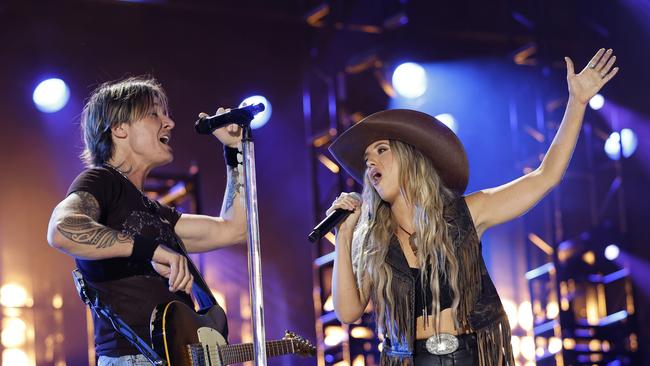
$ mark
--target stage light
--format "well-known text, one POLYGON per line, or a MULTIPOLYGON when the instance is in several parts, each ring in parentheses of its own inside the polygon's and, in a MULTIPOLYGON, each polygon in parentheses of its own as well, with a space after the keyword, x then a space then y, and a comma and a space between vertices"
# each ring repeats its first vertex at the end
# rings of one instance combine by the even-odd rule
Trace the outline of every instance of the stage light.
POLYGON ((617 132, 612 132, 605 142, 604 149, 608 157, 612 160, 619 160, 621 155, 621 135, 617 132))
POLYGON ((555 354, 561 351, 563 343, 561 338, 556 337, 551 337, 549 341, 548 349, 550 353, 555 354))
POLYGON ((69 88, 63 80, 56 78, 52 78, 43 81, 36 87, 33 93, 33 100, 36 106, 41 112, 50 113, 56 112, 63 108, 68 102, 70 95, 69 88))
POLYGON ((554 301, 547 303, 546 309, 547 319, 555 319, 559 314, 559 306, 558 302, 554 301))
POLYGON ((523 329, 528 331, 532 330, 533 326, 533 314, 531 304, 529 301, 525 301, 520 304, 518 311, 518 320, 519 324, 523 329))
POLYGON ((600 94, 595 94, 589 101, 589 106, 594 110, 598 110, 602 108, 604 104, 605 100, 603 96, 600 94))
POLYGON ((239 107, 242 107, 244 104, 249 105, 261 103, 265 106, 265 110, 257 114, 251 122, 251 129, 257 129, 265 125, 269 120, 271 116, 272 112, 272 108, 271 103, 264 97, 259 95, 255 95, 247 98, 243 100, 239 107))
POLYGON ((347 340, 348 336, 347 332, 340 326, 329 326, 325 328, 325 336, 324 343, 328 346, 334 346, 346 340, 347 340))
POLYGON ((437 119, 448 127, 455 133, 457 133, 457 126, 458 128, 455 118, 450 114, 446 113, 444 114, 440 114, 434 117, 437 119))
POLYGON ((630 157, 635 151, 638 145, 638 139, 636 135, 633 130, 627 128, 623 128, 620 133, 621 143, 623 150, 623 156, 626 158, 630 157))
POLYGON ((366 339, 371 339, 374 337, 374 333, 371 328, 360 326, 356 326, 358 327, 354 327, 350 332, 350 334, 353 338, 366 339))
POLYGON ((605 249, 604 254, 607 259, 611 261, 615 260, 619 255, 620 254, 620 250, 618 246, 614 244, 610 244, 612 245, 608 245, 605 249))
POLYGON ((323 310, 328 311, 334 311, 333 298, 331 294, 330 296, 328 296, 323 306, 323 310))
POLYGON ((18 318, 4 318, 2 322, 2 331, 0 337, 2 346, 6 348, 13 348, 20 347, 24 345, 26 341, 27 327, 25 323, 22 319, 18 318))
POLYGON ((365 359, 363 354, 358 354, 354 359, 352 363, 352 366, 365 366, 365 359))
POLYGON ((520 348, 520 352, 523 357, 527 360, 533 360, 535 359, 536 351, 535 342, 532 336, 525 336, 521 337, 520 348))
POLYGON ((7 307, 24 307, 30 305, 29 297, 25 288, 19 285, 15 284, 5 284, 0 289, 0 305, 7 307))
POLYGON ((392 82, 393 86, 399 95, 406 98, 417 98, 421 96, 426 92, 427 86, 427 79, 426 72, 423 67, 418 64, 409 62, 399 65, 394 71, 392 77, 392 82))
POLYGON ((502 300, 502 304, 507 315, 511 329, 515 328, 517 324, 517 306, 512 300, 505 298, 503 299, 502 300))
POLYGON ((24 350, 13 348, 7 348, 2 353, 2 366, 27 366, 30 364, 29 359, 27 355, 24 350))
POLYGON ((520 338, 517 336, 512 336, 511 338, 511 342, 513 353, 514 358, 518 358, 520 353, 520 338))

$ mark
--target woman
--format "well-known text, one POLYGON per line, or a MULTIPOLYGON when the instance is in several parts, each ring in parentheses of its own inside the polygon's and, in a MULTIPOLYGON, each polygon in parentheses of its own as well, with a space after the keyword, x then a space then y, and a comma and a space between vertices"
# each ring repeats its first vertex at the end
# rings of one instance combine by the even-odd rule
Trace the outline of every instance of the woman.
POLYGON ((600 49, 581 73, 575 75, 572 60, 566 58, 569 99, 562 123, 542 163, 535 171, 502 186, 462 196, 468 181, 468 163, 461 143, 448 128, 431 116, 410 110, 391 110, 375 113, 343 133, 329 148, 339 163, 358 181, 363 183, 362 200, 356 193, 339 195, 329 210, 342 209, 353 211, 337 230, 333 282, 333 297, 337 317, 344 323, 355 322, 362 314, 372 298, 378 327, 384 338, 381 360, 382 365, 414 364, 422 365, 513 365, 509 323, 481 256, 480 237, 486 229, 519 216, 531 208, 561 180, 575 147, 588 101, 618 72, 612 50, 600 49))
MULTIPOLYGON (((150 316, 157 305, 175 301, 185 302, 190 307, 194 306, 189 295, 195 282, 180 247, 191 253, 209 251, 244 241, 246 234, 246 219, 241 172, 237 157, 241 136, 239 126, 233 125, 216 130, 212 133, 224 144, 228 174, 228 183, 220 217, 189 214, 183 214, 168 206, 149 200, 142 191, 147 176, 152 169, 170 163, 173 159, 171 144, 175 124, 168 114, 166 93, 155 79, 138 77, 100 85, 92 94, 81 115, 81 125, 85 146, 83 157, 87 167, 72 183, 65 198, 54 208, 48 229, 48 241, 51 246, 73 257, 84 277, 101 295, 102 300, 145 341, 149 339, 150 316)), ((130 366, 151 364, 133 345, 118 333, 109 321, 93 313, 96 352, 99 366, 130 366)), ((202 308, 211 305, 209 295, 201 292, 197 285, 194 292, 202 308)), ((218 330, 227 337, 226 313, 219 311, 218 330)))

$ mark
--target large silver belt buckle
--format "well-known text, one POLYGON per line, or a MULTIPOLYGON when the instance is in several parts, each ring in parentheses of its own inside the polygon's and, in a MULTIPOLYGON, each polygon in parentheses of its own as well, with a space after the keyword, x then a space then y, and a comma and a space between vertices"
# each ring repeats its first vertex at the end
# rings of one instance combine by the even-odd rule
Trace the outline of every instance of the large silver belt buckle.
POLYGON ((451 334, 445 333, 439 333, 441 334, 434 335, 428 338, 426 342, 426 348, 429 353, 436 355, 446 355, 455 352, 459 347, 459 341, 457 337, 451 334))

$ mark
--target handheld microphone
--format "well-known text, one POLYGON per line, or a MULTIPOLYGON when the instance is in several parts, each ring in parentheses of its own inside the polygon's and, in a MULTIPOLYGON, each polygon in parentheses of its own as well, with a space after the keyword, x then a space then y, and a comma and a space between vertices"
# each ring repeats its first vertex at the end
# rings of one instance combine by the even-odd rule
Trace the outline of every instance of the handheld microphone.
MULTIPOLYGON (((308 238, 311 242, 315 242, 329 232, 335 227, 347 218, 353 211, 342 209, 337 209, 331 213, 316 226, 308 236, 308 238)), ((359 193, 352 193, 356 198, 360 199, 359 193)))
POLYGON ((210 116, 201 118, 195 122, 195 129, 197 133, 206 135, 210 134, 215 130, 230 124, 245 124, 250 122, 256 114, 264 111, 265 107, 263 103, 259 103, 243 107, 232 109, 225 113, 218 115, 210 116))

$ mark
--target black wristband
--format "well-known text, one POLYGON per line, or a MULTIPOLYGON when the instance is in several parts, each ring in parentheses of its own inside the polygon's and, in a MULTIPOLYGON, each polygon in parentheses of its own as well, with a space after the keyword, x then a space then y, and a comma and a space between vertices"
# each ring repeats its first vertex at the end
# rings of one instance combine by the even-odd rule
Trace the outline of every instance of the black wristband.
POLYGON ((239 149, 230 147, 225 145, 224 146, 224 155, 226 162, 227 165, 232 168, 236 168, 240 163, 238 159, 238 154, 240 153, 239 149))
POLYGON ((133 239, 134 243, 132 253, 129 258, 130 260, 139 261, 151 261, 154 253, 158 245, 155 240, 139 235, 135 235, 133 239))

